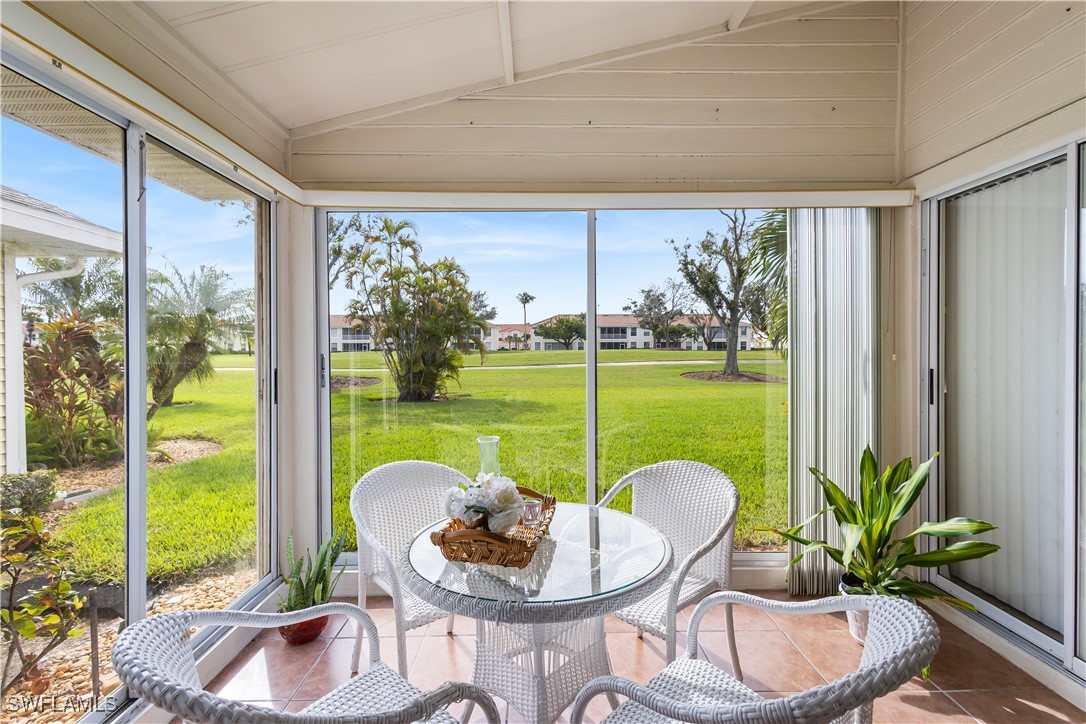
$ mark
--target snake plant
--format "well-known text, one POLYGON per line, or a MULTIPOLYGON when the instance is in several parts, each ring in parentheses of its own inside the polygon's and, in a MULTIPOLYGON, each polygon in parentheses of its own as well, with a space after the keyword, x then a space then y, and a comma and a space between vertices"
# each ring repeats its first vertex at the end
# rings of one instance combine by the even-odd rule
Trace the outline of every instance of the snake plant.
POLYGON ((859 470, 859 500, 853 500, 822 472, 813 467, 810 471, 822 489, 828 506, 797 526, 786 529, 759 526, 758 530, 773 532, 804 548, 789 564, 794 565, 807 554, 821 550, 846 571, 845 588, 846 593, 889 595, 915 599, 937 598, 962 608, 973 609, 968 603, 913 580, 902 572, 906 567, 933 568, 988 556, 999 550, 999 545, 975 540, 957 541, 922 552, 917 552, 917 540, 922 536, 949 539, 962 538, 994 530, 995 526, 985 521, 966 517, 956 517, 940 522, 926 522, 905 536, 895 537, 898 524, 918 500, 927 482, 934 456, 914 471, 911 458, 905 458, 879 475, 875 457, 869 446, 862 455, 859 470), (822 540, 808 539, 802 535, 803 529, 827 512, 832 512, 840 531, 841 547, 836 547, 822 540))
POLYGON ((289 560, 293 561, 290 576, 283 579, 288 586, 286 597, 280 597, 280 607, 283 612, 298 611, 328 602, 331 598, 336 585, 346 566, 342 566, 337 574, 333 569, 345 545, 346 532, 342 532, 325 541, 319 548, 315 561, 311 559, 308 551, 305 558, 294 559, 293 532, 288 535, 287 554, 289 560))

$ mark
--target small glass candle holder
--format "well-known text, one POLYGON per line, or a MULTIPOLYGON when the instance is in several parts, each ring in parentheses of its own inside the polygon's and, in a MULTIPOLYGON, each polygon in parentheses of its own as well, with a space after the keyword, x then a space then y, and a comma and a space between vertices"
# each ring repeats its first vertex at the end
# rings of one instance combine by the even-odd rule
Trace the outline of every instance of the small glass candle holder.
POLYGON ((524 505, 521 515, 521 523, 532 528, 540 523, 542 516, 542 502, 539 498, 524 497, 524 505))

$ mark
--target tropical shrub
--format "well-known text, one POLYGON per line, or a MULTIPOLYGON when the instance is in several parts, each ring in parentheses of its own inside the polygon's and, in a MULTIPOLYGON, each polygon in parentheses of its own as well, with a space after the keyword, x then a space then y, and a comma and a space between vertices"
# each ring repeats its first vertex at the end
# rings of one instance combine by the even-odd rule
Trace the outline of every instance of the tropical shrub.
POLYGON ((51 534, 45 530, 41 519, 15 510, 5 510, 2 514, 4 527, 0 533, 2 537, 2 559, 0 563, 0 591, 6 592, 0 614, 0 631, 7 647, 2 676, 2 692, 4 696, 23 680, 31 680, 34 693, 44 693, 50 683, 42 677, 38 664, 54 649, 68 639, 82 635, 79 612, 86 600, 73 592, 64 563, 67 554, 53 545, 51 534), (44 584, 16 599, 15 593, 18 583, 39 580, 44 584), (44 640, 43 644, 32 646, 23 645, 26 640, 44 640))
POLYGON ((13 509, 18 508, 23 515, 36 516, 48 510, 56 495, 56 470, 39 470, 22 473, 9 473, 0 477, 0 498, 6 508, 13 509))
POLYGON ((109 458, 120 454, 123 442, 124 398, 122 357, 101 345, 96 336, 100 326, 81 319, 78 312, 53 322, 38 324, 39 344, 24 346, 24 372, 27 421, 28 459, 60 467, 75 467, 93 458, 109 458))
POLYGON ((468 286, 468 276, 455 260, 446 257, 430 264, 421 260, 421 247, 416 238, 417 229, 409 220, 395 221, 385 215, 376 219, 374 233, 351 245, 343 253, 343 266, 347 288, 356 292, 356 298, 348 303, 348 316, 356 321, 356 329, 369 332, 382 346, 384 361, 397 388, 400 401, 428 401, 447 392, 448 381, 457 381, 463 364, 462 353, 477 347, 482 358, 486 352, 481 336, 488 328, 468 286))
POLYGON ((289 612, 301 610, 325 603, 331 600, 334 589, 345 569, 345 564, 336 574, 334 567, 345 546, 346 532, 344 531, 323 542, 319 548, 315 563, 307 552, 305 559, 294 559, 293 533, 288 534, 287 549, 287 558, 292 561, 292 569, 289 577, 284 577, 284 581, 288 586, 287 595, 280 599, 280 607, 283 612, 289 612), (303 573, 303 562, 306 566, 303 573))

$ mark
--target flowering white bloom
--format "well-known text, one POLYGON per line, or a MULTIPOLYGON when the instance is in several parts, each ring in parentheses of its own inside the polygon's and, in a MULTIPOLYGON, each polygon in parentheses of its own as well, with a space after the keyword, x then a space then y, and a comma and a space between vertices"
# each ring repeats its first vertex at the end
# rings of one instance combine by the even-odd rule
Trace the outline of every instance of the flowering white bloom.
POLYGON ((465 495, 463 490, 458 487, 452 487, 445 492, 441 502, 444 513, 450 518, 463 518, 466 511, 465 504, 465 495))
POLYGON ((481 472, 477 474, 475 485, 482 487, 487 490, 489 490, 496 486, 499 482, 505 479, 500 475, 496 473, 483 473, 481 472))
POLYGON ((515 509, 519 512, 523 506, 523 499, 516 486, 513 482, 509 481, 500 484, 494 489, 492 495, 493 499, 489 509, 495 513, 500 513, 515 509))
POLYGON ((487 516, 487 526, 491 531, 505 533, 513 529, 519 521, 524 506, 523 499, 512 480, 496 474, 479 474, 475 483, 465 488, 458 487, 449 489, 442 498, 442 509, 449 518, 458 518, 470 526, 478 522, 483 516, 487 516))
POLYGON ((483 508, 489 510, 492 498, 492 493, 491 489, 480 486, 472 486, 467 488, 464 495, 465 501, 465 506, 469 508, 483 508))
POLYGON ((497 513, 491 513, 488 517, 487 526, 491 532, 506 533, 513 529, 518 523, 520 519, 520 508, 513 508, 497 513))
POLYGON ((475 510, 466 509, 463 515, 459 517, 468 525, 472 525, 478 521, 483 517, 483 513, 475 510))

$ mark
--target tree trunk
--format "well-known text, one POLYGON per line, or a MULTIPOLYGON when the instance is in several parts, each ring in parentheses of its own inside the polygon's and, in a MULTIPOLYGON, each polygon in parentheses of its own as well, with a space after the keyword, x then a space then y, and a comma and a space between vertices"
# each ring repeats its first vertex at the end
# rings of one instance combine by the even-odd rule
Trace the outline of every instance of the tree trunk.
POLYGON ((724 374, 731 376, 740 374, 738 363, 738 342, 739 322, 738 315, 734 315, 727 327, 727 353, 724 374))
POLYGON ((172 372, 161 388, 152 388, 152 403, 147 412, 147 421, 149 422, 161 407, 171 404, 175 390, 195 369, 201 365, 208 354, 207 346, 201 342, 191 339, 182 346, 178 356, 178 361, 172 372))

